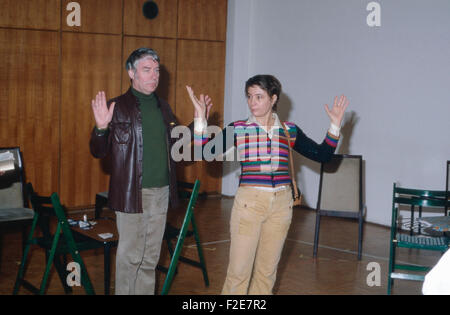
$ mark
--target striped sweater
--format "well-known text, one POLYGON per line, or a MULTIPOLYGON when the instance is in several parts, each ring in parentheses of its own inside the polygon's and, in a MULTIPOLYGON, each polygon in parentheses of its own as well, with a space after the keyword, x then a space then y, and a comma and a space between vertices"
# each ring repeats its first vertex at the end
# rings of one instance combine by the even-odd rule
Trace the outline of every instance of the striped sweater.
MULTIPOLYGON (((197 146, 205 146, 206 143, 214 141, 213 148, 220 148, 222 145, 222 152, 227 152, 232 144, 237 148, 237 156, 241 165, 240 186, 269 187, 278 187, 291 184, 288 161, 289 159, 288 139, 282 127, 275 125, 269 133, 264 130, 259 124, 250 120, 240 120, 230 124, 223 130, 221 134, 210 140, 206 131, 201 133, 197 132, 194 133, 194 144, 197 146), (233 135, 233 141, 227 141, 226 136, 233 135)), ((290 138, 291 147, 296 151, 306 157, 318 162, 326 162, 331 158, 336 148, 338 142, 338 138, 328 132, 322 143, 318 144, 306 136, 298 126, 290 122, 284 122, 290 138)))

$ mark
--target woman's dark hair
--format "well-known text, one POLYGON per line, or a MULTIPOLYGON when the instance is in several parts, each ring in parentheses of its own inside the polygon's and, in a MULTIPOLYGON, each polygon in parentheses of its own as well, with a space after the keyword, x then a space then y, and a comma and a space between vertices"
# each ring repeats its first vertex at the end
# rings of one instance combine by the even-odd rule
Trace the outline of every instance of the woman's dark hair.
POLYGON ((257 86, 264 90, 268 93, 269 97, 272 98, 274 94, 278 97, 274 104, 272 109, 275 113, 277 109, 277 103, 278 103, 282 88, 281 84, 275 76, 271 75, 255 75, 247 80, 245 86, 245 94, 247 98, 248 93, 248 89, 253 86, 257 86))

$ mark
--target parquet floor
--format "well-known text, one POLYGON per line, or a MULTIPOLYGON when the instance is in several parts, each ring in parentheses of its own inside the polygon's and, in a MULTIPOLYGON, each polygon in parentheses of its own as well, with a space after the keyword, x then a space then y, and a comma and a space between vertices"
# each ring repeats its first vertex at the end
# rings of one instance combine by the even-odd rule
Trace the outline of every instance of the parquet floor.
MULTIPOLYGON (((362 295, 378 295, 386 293, 389 250, 388 246, 389 232, 388 228, 371 224, 364 224, 363 259, 359 262, 356 257, 357 245, 357 221, 334 218, 323 218, 321 225, 320 246, 317 260, 312 258, 312 246, 314 235, 315 211, 295 208, 293 220, 283 251, 273 294, 284 295, 331 294, 362 295), (366 279, 376 280, 371 273, 374 269, 367 269, 370 262, 378 263, 380 267, 380 286, 369 286, 366 279)), ((195 216, 203 246, 211 286, 205 288, 201 270, 180 262, 178 273, 174 279, 170 294, 195 295, 211 295, 220 294, 227 268, 229 245, 229 220, 233 199, 229 198, 199 200, 195 209, 195 216)), ((7 229, 2 231, 0 266, 0 294, 11 294, 21 256, 21 233, 16 230, 7 229)), ((81 252, 97 294, 103 294, 103 250, 81 252)), ((45 258, 43 251, 36 247, 32 251, 27 270, 27 280, 38 286, 43 273, 45 258)), ((436 264, 440 254, 413 250, 402 250, 398 256, 400 260, 419 263, 436 264)), ((421 295, 421 283, 406 281, 396 281, 393 294, 421 295)), ((61 283, 53 270, 48 287, 47 294, 64 294, 61 283)), ((188 237, 182 254, 187 257, 197 258, 193 240, 188 237)), ((181 226, 184 212, 169 212, 168 220, 175 226, 181 226)), ((160 264, 168 266, 169 262, 167 247, 163 242, 160 264)), ((111 292, 114 292, 115 250, 112 250, 112 261, 111 292)), ((161 290, 165 274, 157 273, 157 291, 161 290)), ((84 289, 75 287, 73 294, 84 294, 84 289)), ((21 289, 20 294, 30 294, 25 289, 21 289)), ((92 211, 87 210, 88 215, 93 215, 92 211)))

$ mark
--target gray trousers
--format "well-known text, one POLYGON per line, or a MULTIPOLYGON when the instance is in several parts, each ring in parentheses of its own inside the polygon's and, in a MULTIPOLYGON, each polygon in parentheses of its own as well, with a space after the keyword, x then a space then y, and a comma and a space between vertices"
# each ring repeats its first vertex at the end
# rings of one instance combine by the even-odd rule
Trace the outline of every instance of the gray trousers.
POLYGON ((116 218, 119 237, 119 242, 116 255, 115 294, 120 295, 135 295, 154 294, 155 290, 155 269, 158 264, 163 236, 165 230, 169 195, 169 186, 158 188, 154 188, 142 189, 143 213, 138 213, 132 214, 120 212, 116 212, 116 218))

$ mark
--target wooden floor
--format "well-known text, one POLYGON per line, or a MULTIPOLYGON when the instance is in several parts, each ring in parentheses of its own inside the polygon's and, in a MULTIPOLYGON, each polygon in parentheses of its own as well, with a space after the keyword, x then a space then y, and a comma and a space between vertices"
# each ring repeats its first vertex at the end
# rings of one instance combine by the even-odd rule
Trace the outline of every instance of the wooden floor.
MULTIPOLYGON (((322 218, 319 253, 317 259, 312 259, 312 246, 314 235, 315 211, 303 209, 295 209, 292 223, 279 266, 274 294, 283 295, 327 294, 372 295, 386 294, 387 282, 387 269, 389 254, 388 242, 389 232, 388 228, 366 223, 364 227, 363 256, 362 261, 357 261, 357 221, 334 218, 322 218), (366 283, 368 277, 374 269, 366 270, 370 262, 378 263, 381 268, 380 286, 370 286, 366 283)), ((199 200, 195 209, 195 215, 204 251, 210 282, 209 287, 205 287, 201 271, 191 266, 181 263, 178 272, 173 282, 170 294, 197 295, 211 295, 220 294, 226 273, 229 247, 229 221, 233 198, 199 200)), ((7 229, 2 231, 3 236, 0 266, 0 294, 11 294, 21 258, 21 235, 19 231, 7 229)), ((101 249, 81 252, 97 294, 103 294, 103 253, 101 249)), ((32 251, 27 270, 27 280, 38 286, 43 275, 45 258, 43 251, 36 247, 32 251)), ((404 249, 397 258, 404 261, 434 265, 439 258, 439 254, 430 252, 404 249)), ((417 295, 421 294, 421 283, 397 280, 395 284, 393 294, 408 294, 417 295)), ((64 294, 63 288, 55 272, 53 270, 48 287, 47 294, 64 294)), ((193 240, 187 238, 183 252, 184 256, 196 258, 196 248, 192 246, 193 240)), ((181 226, 184 212, 171 212, 167 218, 174 226, 181 226)), ((167 246, 163 243, 160 263, 165 266, 169 264, 167 246)), ((115 250, 112 251, 111 293, 114 291, 115 250)), ((157 289, 159 293, 166 274, 157 272, 157 289)), ((73 294, 84 294, 84 289, 75 287, 73 294)), ((19 294, 29 294, 23 287, 19 294)), ((91 217, 94 213, 86 211, 91 217)))

